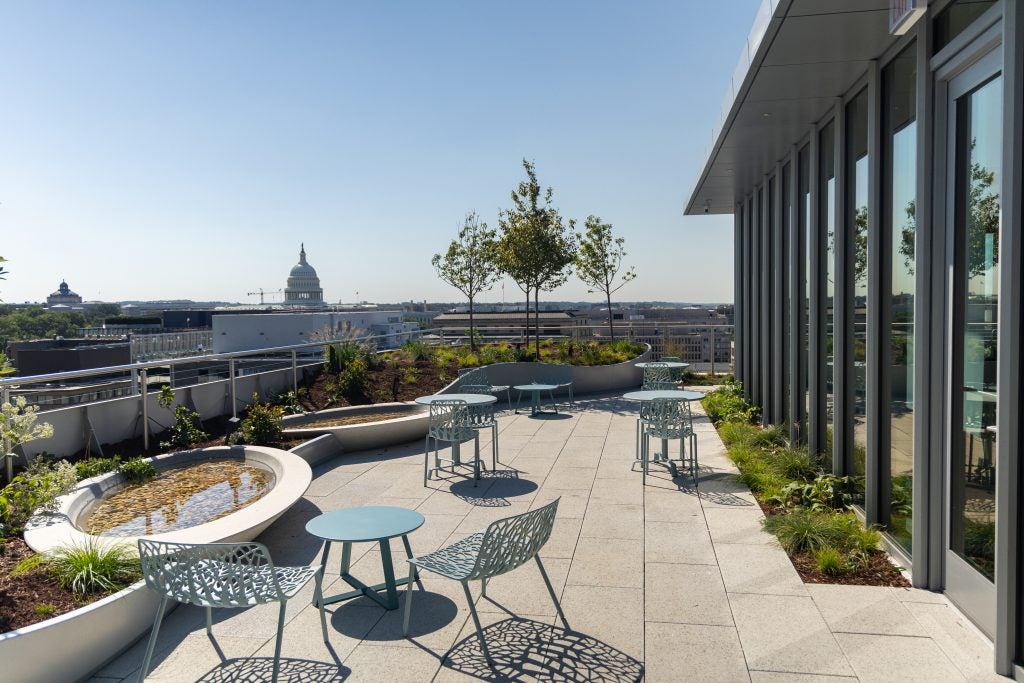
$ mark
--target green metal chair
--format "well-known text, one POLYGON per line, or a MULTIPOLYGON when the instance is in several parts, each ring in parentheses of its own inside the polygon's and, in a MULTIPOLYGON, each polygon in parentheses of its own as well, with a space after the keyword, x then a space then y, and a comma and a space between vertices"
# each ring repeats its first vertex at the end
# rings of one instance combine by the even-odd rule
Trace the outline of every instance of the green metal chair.
MULTIPOLYGON (((682 380, 683 374, 683 368, 678 368, 676 369, 670 369, 670 374, 673 381, 678 383, 682 380)), ((681 363, 682 361, 681 357, 669 356, 662 356, 659 362, 663 362, 668 363, 672 362, 681 363)))
POLYGON ((568 390, 569 404, 574 406, 573 387, 573 369, 571 365, 563 363, 538 363, 536 369, 534 382, 553 385, 560 389, 565 388, 568 390))
POLYGON ((678 388, 672 378, 670 370, 667 364, 659 362, 646 363, 644 368, 642 390, 674 390, 678 388))
MULTIPOLYGON (((482 595, 486 596, 487 579, 510 572, 532 559, 536 562, 558 614, 566 629, 570 628, 547 573, 538 554, 540 550, 550 537, 560 499, 556 499, 542 508, 492 522, 485 531, 476 533, 452 545, 424 556, 410 559, 410 577, 415 576, 417 568, 429 571, 462 583, 483 653, 489 664, 493 663, 469 587, 469 580, 481 580, 482 595)), ((403 627, 403 636, 408 637, 412 600, 412 578, 407 588, 403 627)))
POLYGON ((655 463, 663 466, 671 472, 673 476, 677 476, 678 470, 675 463, 670 456, 667 445, 669 441, 678 439, 680 455, 678 462, 689 470, 691 476, 696 482, 697 472, 697 461, 694 434, 692 426, 692 418, 688 402, 674 399, 655 399, 650 402, 649 411, 641 426, 641 461, 644 485, 652 459, 650 455, 650 438, 662 440, 666 443, 666 451, 655 463), (689 440, 690 445, 688 458, 686 445, 689 440))
POLYGON ((458 445, 470 439, 474 440, 475 446, 473 465, 474 486, 478 484, 482 463, 480 458, 479 435, 470 410, 466 401, 455 399, 433 401, 430 405, 428 428, 425 443, 424 486, 428 486, 428 481, 434 472, 448 471, 455 475, 455 468, 465 466, 458 451, 458 445), (442 458, 439 453, 439 442, 451 443, 453 447, 453 458, 442 458), (434 467, 430 466, 430 439, 434 439, 434 467))
MULTIPOLYGON (((468 406, 471 420, 476 430, 490 428, 492 432, 492 470, 496 470, 499 456, 498 441, 498 426, 493 403, 468 406)), ((492 394, 491 387, 487 385, 464 384, 459 388, 462 393, 485 395, 492 394)))
POLYGON ((212 636, 212 608, 239 608, 274 602, 280 603, 272 679, 275 683, 278 677, 286 603, 312 578, 316 580, 315 602, 320 605, 320 616, 324 642, 328 641, 325 613, 322 604, 322 570, 319 566, 275 567, 266 546, 256 542, 199 544, 173 543, 139 539, 138 544, 142 570, 147 586, 162 595, 152 629, 139 679, 141 683, 148 673, 162 618, 168 601, 173 600, 206 608, 207 633, 212 636))
POLYGON ((512 409, 510 390, 511 385, 494 385, 490 383, 487 367, 483 366, 472 370, 459 377, 460 381, 459 390, 463 389, 468 385, 485 386, 489 387, 487 393, 495 395, 505 392, 506 396, 508 409, 512 409))

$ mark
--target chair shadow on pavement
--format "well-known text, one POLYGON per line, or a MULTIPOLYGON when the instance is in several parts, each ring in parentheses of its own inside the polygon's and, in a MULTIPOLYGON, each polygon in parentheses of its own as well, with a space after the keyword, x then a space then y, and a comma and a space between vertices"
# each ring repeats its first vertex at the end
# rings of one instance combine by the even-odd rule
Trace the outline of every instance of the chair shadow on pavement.
POLYGON ((506 507, 512 505, 508 498, 526 495, 535 491, 538 487, 537 483, 531 480, 520 478, 518 470, 510 469, 484 472, 478 486, 474 487, 472 480, 460 480, 450 486, 450 492, 461 500, 477 507, 506 507))
POLYGON ((443 666, 472 677, 487 681, 517 681, 534 680, 576 682, 614 682, 641 681, 644 676, 644 668, 641 662, 599 640, 582 633, 524 618, 512 617, 487 626, 483 630, 494 664, 493 668, 487 663, 475 632, 456 644, 448 653, 443 666))
MULTIPOLYGON (((196 683, 263 683, 272 679, 273 658, 269 657, 227 659, 198 679, 196 683)), ((340 664, 282 657, 280 661, 279 681, 295 683, 322 683, 344 681, 352 671, 340 664)))

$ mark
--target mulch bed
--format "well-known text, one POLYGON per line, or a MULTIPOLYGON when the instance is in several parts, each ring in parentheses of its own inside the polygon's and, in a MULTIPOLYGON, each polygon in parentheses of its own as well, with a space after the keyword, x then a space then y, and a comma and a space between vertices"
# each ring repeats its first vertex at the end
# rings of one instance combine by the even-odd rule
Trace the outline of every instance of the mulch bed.
POLYGON ((34 553, 21 538, 11 538, 0 542, 0 633, 34 624, 68 612, 102 597, 98 595, 83 599, 77 598, 71 593, 61 588, 58 583, 41 570, 12 577, 11 572, 21 560, 34 553), (36 611, 38 606, 46 606, 47 610, 43 614, 36 611), (49 605, 55 609, 48 611, 49 605))
MULTIPOLYGON (((819 571, 812 555, 808 552, 788 553, 790 560, 805 583, 879 586, 898 587, 910 587, 911 585, 897 566, 893 564, 887 552, 877 551, 870 554, 866 566, 837 575, 828 575, 819 571)), ((765 516, 784 514, 784 507, 757 500, 765 516)))
POLYGON ((332 402, 326 387, 334 378, 328 373, 320 371, 312 381, 307 383, 305 395, 299 400, 307 410, 311 411, 350 406, 389 402, 410 401, 420 396, 436 393, 453 381, 458 375, 458 365, 454 362, 448 367, 442 368, 433 360, 423 360, 414 362, 401 361, 397 368, 385 366, 368 371, 367 391, 360 395, 348 397, 332 402), (406 383, 401 380, 410 369, 415 369, 415 383, 406 383))

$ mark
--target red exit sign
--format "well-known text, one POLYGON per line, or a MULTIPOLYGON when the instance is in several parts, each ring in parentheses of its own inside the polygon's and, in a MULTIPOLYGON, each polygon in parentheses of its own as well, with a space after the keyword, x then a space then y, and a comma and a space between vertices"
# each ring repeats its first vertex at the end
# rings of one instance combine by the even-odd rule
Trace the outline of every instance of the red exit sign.
POLYGON ((926 4, 925 0, 890 0, 889 9, 889 29, 891 34, 896 35, 902 35, 906 33, 926 10, 926 4))

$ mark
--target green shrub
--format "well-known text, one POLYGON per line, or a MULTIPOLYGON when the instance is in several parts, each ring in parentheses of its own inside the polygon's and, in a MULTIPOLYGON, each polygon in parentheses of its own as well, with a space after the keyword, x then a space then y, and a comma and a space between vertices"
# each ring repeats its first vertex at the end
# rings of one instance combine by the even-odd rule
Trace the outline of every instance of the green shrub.
POLYGON ((433 355, 433 348, 421 340, 408 340, 401 347, 412 362, 423 361, 429 360, 433 355))
POLYGON ((741 384, 734 380, 728 380, 723 388, 707 393, 701 402, 710 420, 716 425, 726 421, 741 421, 752 422, 759 413, 759 409, 745 400, 741 384))
POLYGON ((261 403, 258 399, 258 394, 253 393, 253 401, 240 425, 241 437, 234 442, 262 446, 276 444, 281 440, 283 433, 283 421, 284 409, 280 406, 275 406, 268 403, 261 403))
POLYGON ((811 482, 797 481, 792 481, 784 486, 779 495, 771 501, 788 507, 824 512, 832 510, 846 510, 851 506, 852 500, 850 479, 846 477, 839 477, 828 474, 816 476, 811 482))
POLYGON ((74 489, 78 481, 74 466, 64 460, 52 463, 44 458, 36 457, 24 472, 15 477, 11 482, 0 491, 0 537, 21 533, 29 519, 35 514, 53 511, 56 507, 56 499, 74 489))
POLYGON ((306 414, 307 412, 304 406, 301 402, 300 398, 308 393, 305 388, 299 388, 297 391, 293 390, 282 392, 273 398, 272 403, 279 405, 285 413, 290 415, 299 414, 306 414))
POLYGON ((772 467, 788 480, 809 480, 814 478, 820 473, 805 450, 785 448, 774 452, 772 456, 772 467))
POLYGON ((501 362, 514 362, 516 358, 514 348, 506 342, 502 342, 497 344, 491 344, 481 347, 478 351, 479 358, 482 365, 488 365, 501 362))
POLYGON ((118 473, 122 475, 128 482, 135 483, 143 482, 157 475, 157 469, 147 460, 141 457, 134 457, 120 464, 117 469, 118 473))
POLYGON ((845 556, 839 549, 831 546, 826 546, 819 549, 814 552, 814 560, 819 571, 824 574, 830 576, 837 576, 847 572, 848 568, 845 556))
POLYGON ((79 595, 109 592, 113 592, 129 586, 141 577, 139 561, 129 547, 121 544, 104 545, 90 540, 82 546, 66 546, 58 548, 49 556, 44 559, 45 568, 63 588, 79 595))
POLYGON ((365 359, 360 357, 356 357, 343 367, 338 375, 337 388, 341 395, 349 399, 358 397, 364 395, 368 382, 368 368, 365 359))
POLYGON ((121 462, 120 457, 116 455, 110 458, 89 458, 75 463, 76 474, 79 480, 87 479, 117 470, 121 462))
POLYGON ((857 518, 851 514, 841 513, 824 513, 803 509, 796 509, 784 514, 767 516, 763 522, 765 530, 775 535, 783 547, 789 552, 812 551, 828 546, 849 550, 860 546, 863 528, 857 518))
POLYGON ((165 432, 168 436, 167 440, 162 440, 159 445, 161 449, 189 449, 210 437, 199 427, 200 419, 198 413, 183 405, 177 405, 174 410, 174 424, 165 432))
POLYGON ((56 613, 56 608, 53 604, 49 603, 39 603, 34 606, 34 611, 37 615, 42 616, 51 616, 56 613))

